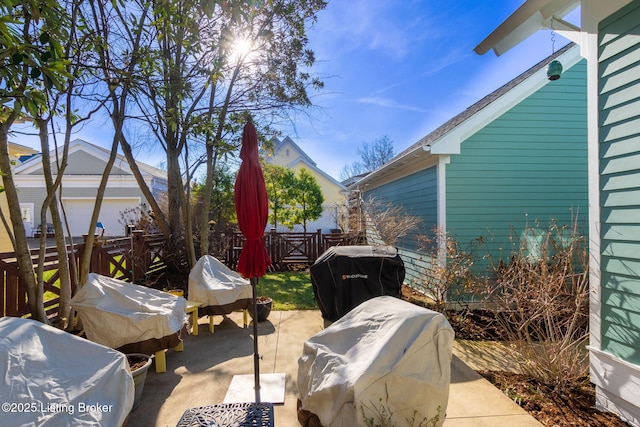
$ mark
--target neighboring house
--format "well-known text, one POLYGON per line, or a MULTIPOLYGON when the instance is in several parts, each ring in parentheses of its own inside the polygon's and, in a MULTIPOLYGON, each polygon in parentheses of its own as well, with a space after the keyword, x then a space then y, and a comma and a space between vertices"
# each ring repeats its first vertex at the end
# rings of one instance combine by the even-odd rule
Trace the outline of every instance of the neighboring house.
MULTIPOLYGON (((9 142, 8 145, 8 152, 12 168, 20 164, 21 162, 38 153, 38 151, 22 145, 9 142)), ((0 252, 13 252, 14 249, 9 238, 8 234, 3 222, 0 220, 0 252)), ((0 193, 0 211, 1 209, 10 226, 11 220, 10 222, 8 207, 6 197, 3 193, 0 193)), ((31 219, 30 217, 31 213, 29 210, 23 210, 23 219, 29 223, 31 219)), ((0 176, 0 189, 2 186, 2 176, 0 176)))
MULTIPOLYGON (((110 154, 108 150, 79 139, 70 142, 68 156, 68 165, 64 171, 62 182, 62 194, 57 196, 64 206, 72 236, 81 236, 95 229, 90 223, 98 187, 110 154)), ((125 227, 122 223, 122 212, 130 208, 135 208, 147 202, 125 158, 118 154, 110 174, 100 212, 99 221, 104 227, 106 236, 120 236, 125 234, 125 227)), ((31 157, 14 168, 14 180, 18 189, 21 209, 30 214, 25 217, 25 227, 29 236, 29 230, 34 230, 41 224, 40 217, 41 208, 47 192, 44 179, 41 154, 31 157)), ((166 172, 143 163, 137 162, 147 184, 156 198, 167 190, 166 172)), ((56 161, 56 151, 51 151, 51 157, 54 179, 57 172, 56 161)), ((51 222, 51 215, 47 212, 47 222, 51 222)), ((62 147, 57 154, 62 156, 62 147)))
POLYGON ((565 71, 560 80, 549 82, 545 70, 546 61, 540 63, 468 108, 408 148, 383 166, 351 186, 349 190, 359 190, 364 201, 371 197, 380 202, 400 206, 405 213, 421 220, 419 227, 396 244, 405 263, 407 283, 420 287, 432 263, 443 264, 445 247, 425 249, 423 236, 433 238, 436 232, 446 232, 465 250, 479 238, 485 238, 476 255, 477 270, 485 270, 490 261, 482 259, 488 252, 496 263, 504 248, 510 254, 512 248, 509 238, 513 231, 519 239, 525 227, 536 227, 536 219, 543 223, 542 228, 552 219, 561 224, 570 224, 573 217, 582 215, 585 223, 588 210, 586 88, 586 62, 579 57, 579 48, 575 45, 566 47, 552 55, 564 64, 565 71))
POLYGON ((591 298, 590 305, 590 379, 596 386, 596 407, 618 414, 629 425, 640 426, 640 103, 640 0, 552 0, 543 2, 528 0, 475 49, 480 54, 492 49, 499 55, 541 29, 553 27, 557 32, 581 45, 581 54, 588 62, 588 124, 589 169, 590 273, 591 298), (562 19, 566 13, 580 5, 580 27, 565 23, 562 19))
MULTIPOLYGON (((323 204, 323 214, 318 220, 307 224, 307 232, 313 232, 320 228, 325 234, 332 230, 340 228, 340 219, 344 212, 346 187, 326 173, 318 168, 316 164, 292 139, 287 136, 281 141, 276 138, 274 140, 274 148, 273 153, 265 156, 265 162, 287 168, 297 173, 301 168, 306 168, 316 180, 320 187, 325 200, 323 204)), ((302 231, 302 224, 294 231, 302 231)), ((279 226, 280 231, 286 229, 279 226)))

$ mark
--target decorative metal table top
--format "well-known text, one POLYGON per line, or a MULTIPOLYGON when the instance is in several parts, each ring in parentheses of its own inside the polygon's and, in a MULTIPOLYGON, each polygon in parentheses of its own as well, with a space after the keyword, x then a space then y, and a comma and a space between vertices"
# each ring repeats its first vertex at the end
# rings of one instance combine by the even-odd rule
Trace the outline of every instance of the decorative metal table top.
POLYGON ((189 409, 184 413, 177 426, 178 427, 243 427, 247 426, 256 427, 272 427, 274 424, 273 405, 270 403, 233 403, 229 404, 223 404, 203 406, 189 409))

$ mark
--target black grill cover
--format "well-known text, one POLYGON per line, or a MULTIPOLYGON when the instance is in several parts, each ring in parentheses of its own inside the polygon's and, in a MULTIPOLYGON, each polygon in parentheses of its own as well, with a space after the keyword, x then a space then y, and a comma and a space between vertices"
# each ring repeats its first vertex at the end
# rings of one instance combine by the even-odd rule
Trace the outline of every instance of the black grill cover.
POLYGON ((389 246, 336 246, 329 249, 322 254, 310 268, 310 273, 315 297, 322 314, 323 318, 332 322, 337 320, 361 303, 375 297, 385 295, 398 297, 405 275, 404 264, 398 253, 396 248, 389 246))

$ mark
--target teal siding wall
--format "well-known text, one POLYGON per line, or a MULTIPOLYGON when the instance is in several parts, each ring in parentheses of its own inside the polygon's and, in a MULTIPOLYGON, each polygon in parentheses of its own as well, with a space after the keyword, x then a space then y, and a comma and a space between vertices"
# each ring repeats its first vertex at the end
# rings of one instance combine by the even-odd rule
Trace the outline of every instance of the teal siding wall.
POLYGON ((599 119, 601 215, 601 335, 601 346, 603 350, 635 364, 640 364, 640 40, 640 2, 636 1, 617 14, 602 22, 599 35, 599 119))
POLYGON ((431 236, 434 228, 437 224, 437 167, 433 166, 395 181, 376 188, 363 194, 365 200, 372 197, 381 202, 388 203, 398 206, 408 215, 419 217, 421 222, 418 228, 400 240, 396 245, 405 264, 406 275, 405 282, 410 283, 419 282, 424 274, 427 263, 425 255, 415 252, 420 244, 419 240, 420 236, 431 236))
MULTIPOLYGON (((493 260, 510 256, 512 248, 509 237, 512 232, 519 237, 525 225, 534 226, 539 220, 544 228, 552 218, 559 224, 569 224, 576 214, 587 232, 586 222, 588 211, 586 61, 582 60, 565 72, 559 80, 550 82, 463 142, 460 155, 451 155, 451 163, 446 167, 447 231, 465 248, 478 237, 485 237, 485 245, 477 251, 479 256, 490 253, 493 260)), ((478 270, 484 270, 490 261, 479 260, 478 270)))

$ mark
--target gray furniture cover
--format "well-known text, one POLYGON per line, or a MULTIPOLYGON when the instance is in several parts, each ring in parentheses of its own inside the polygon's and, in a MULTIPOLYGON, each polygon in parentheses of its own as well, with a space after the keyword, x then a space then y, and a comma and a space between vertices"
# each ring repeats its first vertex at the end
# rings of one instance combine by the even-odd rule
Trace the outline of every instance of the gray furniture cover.
POLYGON ((206 255, 200 258, 189 273, 188 300, 202 303, 200 311, 204 314, 217 314, 221 315, 230 313, 234 310, 248 308, 251 303, 253 294, 252 287, 249 280, 244 278, 237 272, 229 268, 212 256, 206 255))
POLYGON ((415 426, 424 420, 437 420, 434 425, 441 426, 444 421, 448 401, 454 333, 446 318, 441 314, 389 296, 380 296, 362 303, 330 326, 305 342, 302 355, 298 362, 297 384, 301 408, 316 415, 324 427, 350 427, 367 425, 363 418, 363 410, 367 417, 374 417, 383 410, 394 414, 393 421, 398 427, 411 425, 405 421, 415 416, 415 426))
POLYGON ((87 337, 90 340, 115 349, 123 348, 127 345, 139 343, 139 348, 128 346, 124 351, 151 354, 163 348, 173 347, 179 343, 179 339, 170 340, 166 337, 176 337, 187 322, 186 299, 158 290, 91 273, 72 299, 72 307, 76 309, 87 337))
POLYGON ((3 406, 0 415, 0 426, 49 426, 53 427, 90 425, 101 426, 122 426, 132 407, 134 400, 134 382, 125 355, 109 348, 33 320, 18 318, 5 317, 0 319, 0 375, 2 379, 0 394, 3 406))

